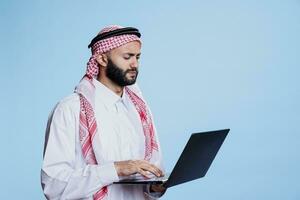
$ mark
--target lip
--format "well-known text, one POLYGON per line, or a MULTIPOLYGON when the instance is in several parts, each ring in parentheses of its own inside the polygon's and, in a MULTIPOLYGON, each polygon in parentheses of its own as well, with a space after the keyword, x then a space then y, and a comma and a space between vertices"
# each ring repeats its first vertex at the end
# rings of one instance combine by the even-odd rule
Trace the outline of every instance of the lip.
POLYGON ((127 73, 131 74, 129 75, 136 75, 136 71, 131 71, 127 73))

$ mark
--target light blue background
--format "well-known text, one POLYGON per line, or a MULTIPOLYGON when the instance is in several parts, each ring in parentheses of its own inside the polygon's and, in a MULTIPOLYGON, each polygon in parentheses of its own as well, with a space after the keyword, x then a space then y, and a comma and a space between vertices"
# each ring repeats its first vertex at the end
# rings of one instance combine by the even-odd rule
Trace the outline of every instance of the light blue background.
POLYGON ((0 19, 1 113, 0 117, 1 133, 0 199, 43 199, 39 178, 46 122, 49 113, 57 101, 71 93, 85 71, 85 66, 90 54, 87 44, 104 25, 116 24, 138 27, 142 33, 143 44, 139 83, 154 113, 162 147, 167 170, 171 170, 186 142, 192 132, 226 128, 232 129, 205 178, 171 188, 162 199, 242 200, 295 200, 300 199, 300 159, 299 148, 300 144, 299 117, 300 86, 299 81, 300 69, 300 0, 273 1, 190 1, 76 1, 72 0, 32 1, 2 0, 0 4, 0 19))

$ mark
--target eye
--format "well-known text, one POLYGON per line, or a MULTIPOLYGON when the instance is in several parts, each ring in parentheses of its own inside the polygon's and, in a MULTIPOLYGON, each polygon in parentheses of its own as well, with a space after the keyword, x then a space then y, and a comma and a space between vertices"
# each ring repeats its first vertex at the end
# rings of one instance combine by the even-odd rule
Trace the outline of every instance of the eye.
POLYGON ((129 60, 130 58, 130 56, 129 55, 122 57, 126 60, 129 60))

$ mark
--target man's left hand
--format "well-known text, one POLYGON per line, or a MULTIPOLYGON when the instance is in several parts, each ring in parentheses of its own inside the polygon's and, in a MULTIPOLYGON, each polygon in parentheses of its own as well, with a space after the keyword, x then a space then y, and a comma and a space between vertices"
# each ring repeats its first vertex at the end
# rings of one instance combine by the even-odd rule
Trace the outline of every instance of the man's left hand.
POLYGON ((163 185, 164 184, 151 184, 150 189, 151 192, 158 192, 163 193, 167 190, 166 189, 163 185))

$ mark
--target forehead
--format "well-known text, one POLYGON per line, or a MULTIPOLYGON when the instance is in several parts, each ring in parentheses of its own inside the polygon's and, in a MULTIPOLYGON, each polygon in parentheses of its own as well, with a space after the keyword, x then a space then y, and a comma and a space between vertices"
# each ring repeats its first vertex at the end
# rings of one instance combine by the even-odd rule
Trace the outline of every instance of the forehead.
POLYGON ((111 54, 122 54, 127 53, 136 54, 140 54, 141 48, 141 43, 137 41, 133 41, 131 42, 130 42, 126 44, 112 50, 111 49, 111 54))

